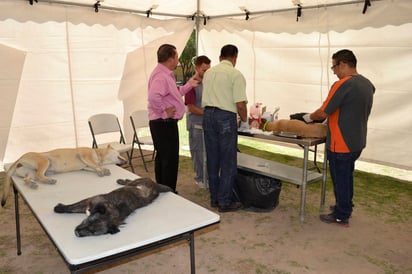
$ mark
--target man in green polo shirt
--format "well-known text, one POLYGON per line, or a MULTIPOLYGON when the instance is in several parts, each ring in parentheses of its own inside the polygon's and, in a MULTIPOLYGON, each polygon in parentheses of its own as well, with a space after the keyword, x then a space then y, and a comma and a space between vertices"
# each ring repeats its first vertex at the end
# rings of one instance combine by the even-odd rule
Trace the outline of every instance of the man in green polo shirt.
POLYGON ((203 90, 202 105, 204 109, 203 127, 205 136, 205 141, 207 160, 207 169, 209 181, 209 187, 212 207, 218 207, 219 212, 237 211, 242 205, 237 202, 233 202, 232 191, 235 178, 237 171, 237 113, 243 123, 247 123, 247 111, 246 80, 240 71, 235 69, 238 53, 237 47, 233 45, 226 45, 222 47, 220 55, 220 63, 206 71, 203 80, 203 90))

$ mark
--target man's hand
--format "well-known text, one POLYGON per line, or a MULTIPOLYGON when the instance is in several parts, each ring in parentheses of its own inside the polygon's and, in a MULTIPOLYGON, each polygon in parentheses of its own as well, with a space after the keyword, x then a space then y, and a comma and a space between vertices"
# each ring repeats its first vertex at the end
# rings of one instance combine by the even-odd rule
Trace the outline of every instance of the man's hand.
POLYGON ((173 118, 174 114, 175 114, 176 110, 175 106, 171 106, 173 107, 166 108, 165 111, 167 113, 167 117, 169 118, 173 118))
POLYGON ((310 113, 308 113, 302 116, 303 120, 307 123, 312 123, 313 121, 310 117, 310 113))
POLYGON ((242 130, 246 130, 250 129, 249 126, 248 122, 246 122, 240 121, 240 124, 239 129, 242 130))
POLYGON ((191 77, 188 81, 193 88, 198 87, 200 85, 201 81, 198 79, 200 79, 197 75, 196 73, 195 75, 191 77))

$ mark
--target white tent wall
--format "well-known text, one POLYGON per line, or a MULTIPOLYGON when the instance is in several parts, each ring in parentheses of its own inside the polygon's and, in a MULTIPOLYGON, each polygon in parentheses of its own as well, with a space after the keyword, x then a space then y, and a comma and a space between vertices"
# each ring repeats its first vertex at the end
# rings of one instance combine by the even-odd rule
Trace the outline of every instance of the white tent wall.
MULTIPOLYGON (((194 27, 194 22, 183 19, 172 19, 165 22, 130 14, 102 11, 98 13, 78 7, 39 5, 32 7, 25 3, 18 3, 11 1, 2 1, 0 9, 0 43, 8 47, 0 47, 0 56, 10 55, 12 48, 24 49, 27 53, 21 77, 10 73, 3 74, 4 79, 0 83, 1 94, 9 98, 3 102, 7 107, 2 107, 1 140, 8 143, 0 148, 2 157, 4 163, 16 160, 20 155, 28 151, 44 151, 61 147, 91 146, 91 136, 87 121, 91 115, 104 112, 116 114, 124 122, 126 137, 131 138, 129 114, 136 109, 145 109, 147 104, 147 82, 150 72, 157 64, 156 51, 160 44, 171 41, 182 51, 194 27), (20 85, 15 84, 10 89, 9 82, 16 79, 20 81, 20 85), (15 105, 13 97, 17 97, 15 105)), ((2 69, 6 71, 9 66, 17 73, 22 64, 11 58, 2 58, 2 69)))
MULTIPOLYGON (((24 152, 49 150, 58 147, 90 146, 91 141, 86 118, 98 112, 113 112, 123 120, 129 138, 128 115, 132 109, 146 108, 148 76, 155 65, 157 47, 164 42, 175 44, 181 52, 193 28, 195 22, 180 15, 205 14, 206 26, 201 23, 199 54, 207 54, 217 64, 220 47, 226 43, 236 44, 241 49, 237 66, 246 76, 249 102, 263 102, 270 109, 281 106, 280 118, 287 118, 290 113, 315 110, 326 97, 330 86, 337 79, 330 70, 331 54, 340 48, 351 48, 357 56, 359 72, 372 80, 377 89, 369 127, 368 146, 362 158, 412 169, 412 162, 408 159, 412 153, 406 141, 412 138, 412 117, 407 113, 412 98, 410 61, 412 56, 412 2, 408 0, 389 0, 373 1, 366 13, 362 14, 363 3, 327 7, 322 4, 349 2, 341 0, 301 0, 303 7, 314 6, 302 11, 302 16, 296 22, 296 10, 290 0, 255 1, 249 0, 226 1, 223 7, 220 0, 195 1, 179 0, 172 1, 156 0, 104 0, 98 13, 94 12, 92 0, 63 0, 58 2, 71 2, 83 5, 78 7, 49 3, 54 1, 40 0, 32 5, 22 0, 1 0, 0 5, 0 44, 18 51, 26 52, 21 79, 15 86, 16 105, 1 111, 0 138, 6 144, 6 152, 0 147, 5 162, 13 161, 24 152), (246 21, 245 17, 219 16, 226 14, 240 13, 240 5, 251 11, 250 19, 246 21), (156 13, 176 14, 178 19, 156 20, 156 13), (133 11, 144 11, 158 3, 150 17, 136 15, 133 11), (111 12, 104 8, 122 9, 127 12, 111 12), (266 10, 275 11, 270 13, 257 12, 266 10)), ((8 94, 12 94, 5 81, 0 81, 1 95, 8 87, 8 94)), ((22 63, 11 61, 5 65, 16 70, 22 63)), ((0 47, 0 56, 8 54, 4 47, 0 47)))
POLYGON ((6 64, 13 64, 13 66, 6 66, 4 65, 0 66, 0 81, 1 93, 0 108, 1 112, 0 119, 0 159, 4 159, 5 150, 7 146, 8 138, 15 104, 16 104, 17 95, 16 91, 19 86, 26 53, 20 50, 4 46, 0 44, 0 60, 6 64))
POLYGON ((369 123, 368 144, 362 155, 362 159, 409 169, 412 167, 411 157, 412 149, 406 142, 412 139, 412 117, 409 113, 412 96, 412 80, 410 66, 412 58, 412 24, 404 22, 411 21, 412 3, 378 2, 363 15, 358 5, 344 7, 345 16, 338 19, 337 15, 343 7, 330 7, 326 9, 315 9, 304 13, 297 23, 292 12, 260 17, 242 21, 225 18, 211 19, 200 33, 199 53, 211 56, 213 64, 217 62, 220 47, 227 43, 236 44, 240 50, 236 67, 244 73, 247 78, 247 89, 249 105, 255 102, 261 102, 273 111, 276 106, 280 106, 280 118, 289 119, 290 114, 298 112, 311 112, 320 106, 327 95, 330 87, 337 79, 330 69, 332 54, 340 49, 347 48, 353 50, 358 59, 358 71, 370 79, 376 86, 373 108, 369 123), (393 26, 374 21, 384 14, 394 16, 391 22, 401 25, 393 26), (309 32, 302 20, 306 21, 317 32, 309 32), (268 32, 268 26, 273 26, 273 32, 268 32), (345 31, 342 26, 348 26, 352 28, 345 31), (302 23, 303 32, 298 32, 302 23), (262 17, 266 23, 262 25, 262 17), (290 30, 283 32, 277 30, 290 30))

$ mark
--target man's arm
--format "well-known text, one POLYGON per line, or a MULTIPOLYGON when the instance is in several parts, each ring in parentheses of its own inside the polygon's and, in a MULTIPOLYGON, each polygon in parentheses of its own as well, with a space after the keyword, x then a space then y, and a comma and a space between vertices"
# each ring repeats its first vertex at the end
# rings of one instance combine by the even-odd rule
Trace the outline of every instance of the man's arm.
POLYGON ((325 112, 320 108, 315 111, 316 112, 305 114, 303 117, 306 123, 310 123, 316 120, 317 121, 321 121, 327 118, 328 116, 326 112, 325 112))
POLYGON ((320 109, 318 109, 310 115, 310 118, 313 120, 320 121, 326 119, 328 117, 327 113, 323 111, 323 110, 319 108, 320 109))
POLYGON ((191 112, 193 114, 201 116, 203 115, 204 111, 203 109, 198 107, 194 104, 188 104, 187 107, 189 112, 191 112))
POLYGON ((238 102, 236 103, 238 115, 239 115, 242 122, 247 122, 247 105, 245 101, 241 101, 243 102, 238 102))

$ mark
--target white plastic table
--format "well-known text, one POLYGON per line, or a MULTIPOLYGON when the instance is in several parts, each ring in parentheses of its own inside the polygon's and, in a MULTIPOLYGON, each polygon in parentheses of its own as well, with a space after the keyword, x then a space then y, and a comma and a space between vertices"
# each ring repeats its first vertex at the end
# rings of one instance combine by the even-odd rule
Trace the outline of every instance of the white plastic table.
POLYGON ((57 203, 69 204, 94 195, 106 193, 121 186, 116 183, 116 179, 133 179, 139 176, 117 166, 107 166, 111 171, 111 176, 99 177, 94 172, 81 171, 50 175, 57 179, 57 183, 53 185, 40 184, 38 189, 31 189, 24 184, 22 177, 12 176, 15 201, 17 245, 17 254, 21 255, 20 228, 18 198, 20 194, 27 203, 36 218, 65 261, 71 273, 79 273, 123 259, 173 243, 184 240, 188 241, 190 245, 190 255, 191 273, 195 273, 194 242, 194 232, 220 222, 219 215, 173 193, 161 193, 153 203, 143 208, 138 209, 125 220, 126 224, 121 226, 118 234, 84 237, 76 237, 73 230, 87 216, 83 214, 58 214, 52 210, 57 203))

